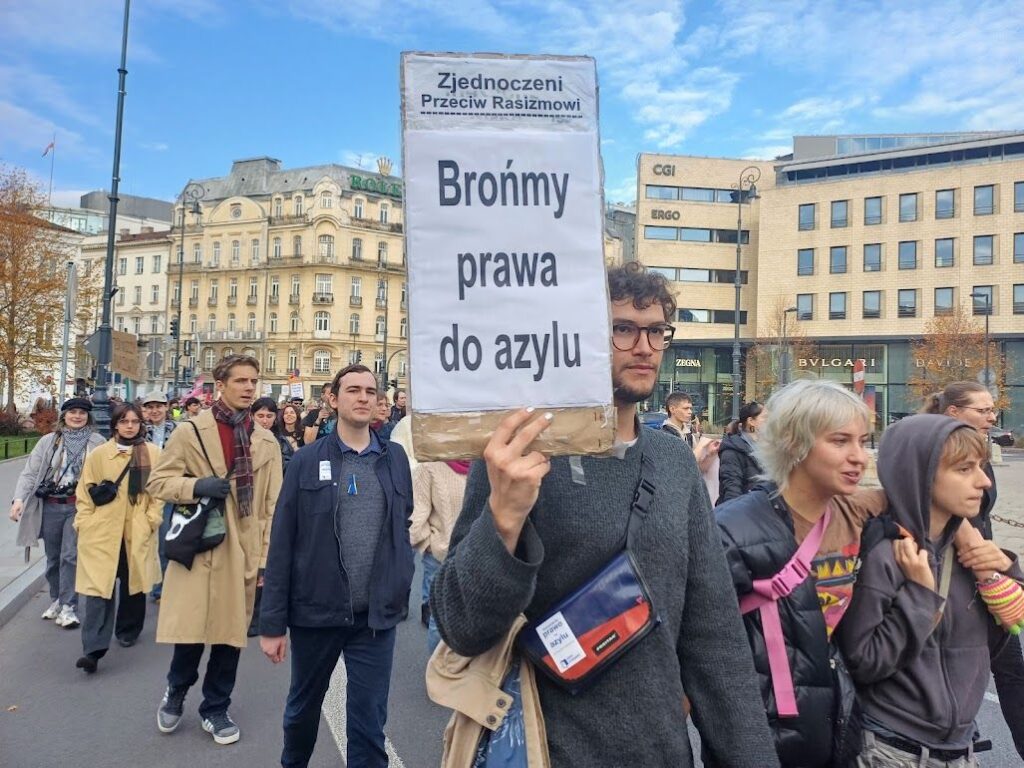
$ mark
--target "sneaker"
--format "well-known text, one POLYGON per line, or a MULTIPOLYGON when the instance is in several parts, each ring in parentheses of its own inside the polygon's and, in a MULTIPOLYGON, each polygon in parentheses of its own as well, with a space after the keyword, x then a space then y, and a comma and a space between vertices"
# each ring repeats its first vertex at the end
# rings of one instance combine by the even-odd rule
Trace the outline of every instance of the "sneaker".
POLYGON ((60 615, 61 609, 60 600, 54 600, 52 604, 42 613, 41 618, 44 620, 54 620, 60 615))
POLYGON ((203 719, 202 724, 203 729, 212 735, 215 742, 220 745, 225 745, 234 743, 238 741, 240 737, 240 731, 238 727, 226 712, 211 715, 203 719))
POLYGON ((63 605, 58 616, 55 621, 56 624, 66 629, 74 629, 80 626, 79 620, 73 607, 69 605, 63 605))
POLYGON ((182 717, 184 700, 188 689, 184 687, 180 688, 174 688, 168 685, 157 713, 157 721, 158 729, 163 733, 171 733, 176 730, 182 717))

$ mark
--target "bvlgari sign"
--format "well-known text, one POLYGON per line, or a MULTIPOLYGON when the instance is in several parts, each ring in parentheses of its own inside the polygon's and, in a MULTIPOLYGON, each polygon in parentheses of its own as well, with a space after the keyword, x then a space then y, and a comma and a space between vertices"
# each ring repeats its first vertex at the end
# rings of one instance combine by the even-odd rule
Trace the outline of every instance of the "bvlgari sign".
MULTIPOLYGON (((816 357, 809 358, 798 358, 797 362, 799 368, 853 368, 858 359, 854 358, 844 358, 836 357, 832 358, 816 357)), ((864 361, 866 367, 876 367, 876 362, 875 358, 858 358, 864 361)))

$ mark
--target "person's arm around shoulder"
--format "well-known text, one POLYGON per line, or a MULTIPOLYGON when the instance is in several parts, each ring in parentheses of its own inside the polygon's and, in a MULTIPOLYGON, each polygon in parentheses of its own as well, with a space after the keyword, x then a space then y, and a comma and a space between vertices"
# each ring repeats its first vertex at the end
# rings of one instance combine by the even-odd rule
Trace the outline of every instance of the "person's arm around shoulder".
POLYGON ((266 526, 269 533, 269 549, 266 557, 260 611, 260 648, 270 661, 277 664, 286 658, 291 576, 297 525, 300 477, 312 454, 306 452, 294 456, 276 499, 276 506, 271 525, 266 526))
POLYGON ((888 500, 883 490, 879 488, 861 489, 848 496, 835 496, 832 500, 833 506, 844 516, 862 526, 871 518, 877 517, 888 510, 888 500))
POLYGON ((508 630, 514 620, 529 604, 533 596, 537 572, 543 559, 543 546, 528 517, 538 498, 541 481, 550 469, 549 460, 537 451, 527 452, 528 447, 550 422, 546 414, 535 418, 532 410, 523 410, 506 417, 495 431, 484 452, 484 462, 475 462, 470 471, 461 513, 453 531, 449 551, 433 583, 430 602, 442 639, 460 655, 475 656, 491 648, 508 630))
POLYGON ((15 522, 19 521, 24 508, 24 503, 27 497, 35 493, 38 483, 42 476, 46 462, 50 457, 56 437, 54 432, 41 438, 33 448, 26 463, 17 480, 11 508, 9 515, 10 519, 15 522))
POLYGON ((412 473, 413 487, 413 512, 411 516, 409 533, 411 545, 419 551, 425 551, 430 537, 429 517, 432 510, 432 472, 426 463, 420 463, 412 473))
POLYGON ((912 538, 880 542, 870 552, 862 554, 863 559, 849 607, 838 626, 836 636, 852 677, 858 684, 867 685, 886 679, 920 653, 927 639, 938 625, 945 602, 935 590, 935 581, 926 550, 920 548, 912 538))

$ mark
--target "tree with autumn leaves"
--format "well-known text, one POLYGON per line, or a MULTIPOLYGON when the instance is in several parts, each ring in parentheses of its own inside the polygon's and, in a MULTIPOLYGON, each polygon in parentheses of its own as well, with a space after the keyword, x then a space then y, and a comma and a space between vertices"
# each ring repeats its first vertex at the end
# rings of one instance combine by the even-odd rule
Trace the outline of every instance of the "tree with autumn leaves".
POLYGON ((3 379, 5 396, 4 412, 16 414, 15 393, 17 388, 39 383, 52 373, 60 354, 60 334, 67 275, 66 262, 71 252, 64 230, 38 217, 35 212, 46 203, 42 193, 23 170, 0 166, 0 375, 3 379))
MULTIPOLYGON (((915 396, 922 399, 927 395, 941 390, 948 384, 958 381, 979 381, 981 373, 985 366, 984 320, 969 314, 959 305, 950 314, 933 317, 926 325, 922 339, 911 342, 914 367, 907 384, 915 396)), ((1006 360, 1000 353, 998 344, 990 340, 988 358, 997 383, 1005 381, 1006 360)), ((997 407, 1004 408, 1009 404, 1002 393, 996 400, 997 407)))
POLYGON ((793 361, 803 358, 815 357, 816 344, 806 336, 803 328, 796 319, 796 313, 790 312, 787 319, 785 311, 789 302, 781 295, 763 316, 759 325, 757 339, 748 351, 746 359, 747 383, 746 400, 753 399, 763 403, 781 384, 781 351, 784 329, 790 370, 789 381, 795 380, 793 361))

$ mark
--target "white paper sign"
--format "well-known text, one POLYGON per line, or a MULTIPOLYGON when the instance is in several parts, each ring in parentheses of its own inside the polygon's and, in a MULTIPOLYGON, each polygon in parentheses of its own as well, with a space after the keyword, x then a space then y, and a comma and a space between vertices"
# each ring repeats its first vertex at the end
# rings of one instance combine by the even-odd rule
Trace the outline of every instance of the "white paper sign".
POLYGON ((567 670, 585 658, 585 654, 576 637, 565 620, 562 612, 557 612, 547 620, 539 625, 536 630, 542 643, 554 661, 559 670, 567 670))
POLYGON ((410 369, 417 410, 424 413, 482 411, 543 404, 547 407, 611 405, 607 288, 603 254, 603 206, 594 61, 588 58, 509 57, 403 54, 403 117, 406 235, 410 296, 410 369))
POLYGON ((290 391, 291 397, 296 398, 304 398, 303 384, 300 382, 294 382, 290 384, 290 391))

